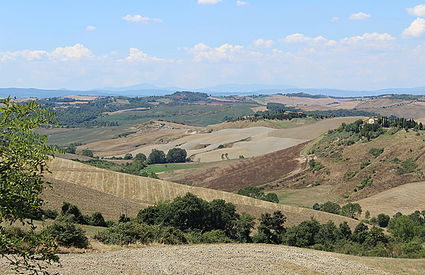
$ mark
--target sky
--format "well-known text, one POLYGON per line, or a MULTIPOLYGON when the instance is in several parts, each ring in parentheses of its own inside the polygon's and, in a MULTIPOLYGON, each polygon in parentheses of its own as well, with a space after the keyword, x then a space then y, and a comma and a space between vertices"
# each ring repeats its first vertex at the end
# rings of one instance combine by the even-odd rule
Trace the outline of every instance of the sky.
POLYGON ((368 90, 399 87, 404 88, 425 86, 425 0, 319 0, 290 1, 286 0, 109 0, 60 0, 1 0, 0 5, 0 87, 30 87, 48 89, 68 89, 85 90, 109 87, 121 87, 147 83, 163 87, 173 86, 191 89, 231 83, 246 84, 288 85, 307 88, 326 88, 356 90, 368 90))

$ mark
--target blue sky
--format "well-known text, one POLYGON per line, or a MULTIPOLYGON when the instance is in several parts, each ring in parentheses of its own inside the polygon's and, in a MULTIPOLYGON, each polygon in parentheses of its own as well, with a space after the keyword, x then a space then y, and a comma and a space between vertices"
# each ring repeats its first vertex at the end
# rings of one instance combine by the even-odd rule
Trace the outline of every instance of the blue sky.
POLYGON ((370 1, 311 0, 307 1, 263 0, 204 0, 106 1, 2 0, 0 4, 0 87, 19 87, 89 89, 105 87, 119 87, 144 83, 149 83, 164 87, 175 86, 194 88, 230 83, 286 84, 302 87, 352 89, 376 89, 392 87, 412 87, 425 86, 425 1, 379 0, 370 1))

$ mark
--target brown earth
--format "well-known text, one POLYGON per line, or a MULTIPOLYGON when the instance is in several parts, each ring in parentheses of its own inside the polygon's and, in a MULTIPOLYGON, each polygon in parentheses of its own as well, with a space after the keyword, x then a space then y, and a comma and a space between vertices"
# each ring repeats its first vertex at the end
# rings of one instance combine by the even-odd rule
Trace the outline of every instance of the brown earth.
POLYGON ((281 179, 289 175, 301 167, 300 158, 300 153, 306 143, 304 143, 293 147, 264 155, 232 163, 226 166, 219 165, 212 167, 200 168, 185 174, 179 178, 174 178, 174 181, 191 185, 220 190, 232 192, 248 186, 257 186, 281 179))
MULTIPOLYGON (((60 255, 62 267, 53 266, 47 270, 51 273, 70 274, 291 274, 359 274, 387 274, 384 268, 378 268, 361 263, 362 258, 353 256, 341 257, 337 254, 293 247, 258 244, 219 244, 215 245, 167 246, 157 246, 98 253, 60 255)), ((4 263, 1 259, 0 273, 5 274, 11 274, 4 263)), ((388 259, 379 259, 383 262, 392 262, 388 259)))
MULTIPOLYGON (((142 205, 152 205, 164 200, 170 200, 190 192, 206 200, 210 201, 214 199, 223 199, 236 205, 237 209, 242 210, 255 215, 266 212, 272 212, 278 210, 282 211, 288 219, 287 224, 288 226, 299 223, 314 216, 321 224, 331 220, 338 224, 346 220, 353 228, 357 223, 357 221, 341 216, 305 208, 301 208, 262 201, 247 197, 221 191, 185 185, 143 177, 120 173, 102 169, 68 160, 56 158, 49 165, 52 174, 46 175, 46 180, 50 181, 55 180, 75 184, 89 188, 126 200, 142 205)), ((92 202, 93 206, 101 204, 103 200, 101 198, 92 202)), ((120 210, 122 205, 118 203, 113 206, 120 210)))

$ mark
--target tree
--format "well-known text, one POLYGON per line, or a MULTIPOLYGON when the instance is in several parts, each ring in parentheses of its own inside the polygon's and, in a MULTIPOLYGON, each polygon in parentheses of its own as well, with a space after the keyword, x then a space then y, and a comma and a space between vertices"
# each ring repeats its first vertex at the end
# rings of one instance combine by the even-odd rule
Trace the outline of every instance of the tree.
POLYGON ((55 152, 55 147, 46 145, 47 138, 32 131, 42 125, 55 123, 55 116, 50 110, 41 108, 35 101, 24 104, 17 104, 8 97, 0 106, 0 185, 0 224, 6 222, 11 223, 18 221, 29 224, 32 228, 31 240, 26 242, 26 245, 18 246, 19 240, 11 238, 5 234, 5 229, 0 225, 0 255, 9 259, 11 264, 15 266, 16 270, 25 269, 35 272, 43 268, 42 262, 51 263, 59 259, 54 253, 55 246, 48 234, 40 234, 34 233, 33 217, 37 216, 42 212, 41 208, 43 201, 40 197, 44 186, 43 174, 47 169, 47 164, 49 160, 49 156, 55 152), (14 253, 13 259, 7 256, 14 253))
POLYGON ((126 153, 124 157, 124 160, 129 160, 133 159, 133 155, 130 153, 126 153))
POLYGON ((146 155, 143 154, 143 153, 140 153, 136 154, 136 155, 134 159, 135 160, 142 162, 145 162, 147 159, 146 155))
POLYGON ((186 161, 187 153, 185 149, 177 148, 173 148, 168 151, 166 158, 168 163, 179 163, 184 162, 186 161))
POLYGON ((272 215, 268 213, 262 214, 260 218, 260 224, 258 228, 258 232, 257 241, 262 242, 274 244, 281 244, 283 235, 286 231, 283 225, 286 221, 286 217, 279 211, 275 211, 272 215))
POLYGON ((82 153, 83 156, 92 157, 94 156, 93 151, 88 149, 84 149, 83 148, 82 153))
POLYGON ((166 163, 166 157, 164 152, 156 149, 153 149, 149 155, 148 159, 148 163, 151 164, 155 164, 166 163))
POLYGON ((361 215, 362 211, 361 206, 357 203, 348 203, 341 208, 341 213, 344 217, 345 216, 355 219, 356 217, 361 215))
POLYGON ((243 243, 248 242, 252 242, 252 240, 250 236, 251 232, 255 225, 255 217, 251 216, 251 215, 244 212, 240 216, 240 217, 236 222, 236 240, 243 243))
POLYGON ((102 214, 99 212, 94 212, 90 218, 90 224, 94 226, 101 226, 106 227, 107 225, 102 214))
POLYGON ((341 208, 339 204, 329 201, 325 203, 320 207, 320 210, 325 212, 337 214, 340 214, 341 208))
POLYGON ((379 214, 377 219, 378 221, 378 225, 381 227, 387 227, 389 222, 390 218, 389 216, 381 213, 382 214, 379 214))

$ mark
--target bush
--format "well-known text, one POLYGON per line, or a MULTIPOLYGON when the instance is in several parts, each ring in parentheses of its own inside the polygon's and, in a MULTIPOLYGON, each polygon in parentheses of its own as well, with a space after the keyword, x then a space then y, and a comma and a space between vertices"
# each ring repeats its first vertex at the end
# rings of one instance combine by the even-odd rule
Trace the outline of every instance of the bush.
POLYGON ((127 222, 125 223, 118 223, 111 227, 103 231, 99 232, 95 235, 95 238, 106 244, 112 244, 127 245, 136 243, 147 244, 154 242, 169 244, 183 244, 188 242, 184 234, 181 230, 167 226, 154 226, 132 222, 127 222))
POLYGON ((67 216, 72 217, 72 222, 78 223, 81 224, 88 224, 88 219, 84 216, 83 216, 81 212, 77 206, 67 202, 63 202, 63 204, 61 208, 61 215, 63 216, 67 216))
POLYGON ((137 154, 136 155, 134 159, 143 163, 144 162, 147 160, 146 154, 145 156, 143 153, 139 153, 137 154))
POLYGON ((66 222, 60 222, 56 221, 51 225, 44 230, 53 237, 57 243, 57 244, 68 247, 87 248, 88 244, 88 240, 83 231, 81 227, 79 227, 72 223, 66 222))
POLYGON ((322 211, 335 214, 340 214, 341 208, 339 204, 329 201, 320 206, 319 210, 322 211))
POLYGON ((249 186, 238 190, 238 194, 241 195, 250 197, 266 201, 278 203, 279 201, 278 196, 274 193, 269 193, 265 194, 262 190, 261 188, 253 186, 249 186))
POLYGON ((55 210, 53 210, 47 209, 43 211, 44 217, 44 218, 51 219, 56 219, 58 215, 59 215, 57 211, 55 210))
POLYGON ((400 163, 401 167, 398 168, 397 173, 398 175, 402 175, 407 173, 411 173, 415 171, 418 165, 415 163, 413 159, 410 158, 400 163))
POLYGON ((369 150, 369 154, 370 154, 376 158, 381 155, 384 151, 384 148, 372 148, 369 150))
POLYGON ((370 163, 370 160, 367 160, 361 163, 360 168, 361 170, 365 168, 370 165, 371 161, 370 163))
POLYGON ((94 212, 90 218, 90 220, 89 224, 95 226, 99 226, 106 227, 107 225, 102 214, 99 212, 94 212))
POLYGON ((129 160, 133 159, 133 155, 130 153, 126 153, 123 159, 125 160, 129 160))
POLYGON ((309 162, 310 169, 311 169, 313 173, 320 170, 325 167, 321 164, 321 163, 313 159, 312 158, 309 162))
POLYGON ((354 219, 361 215, 362 211, 361 206, 357 203, 348 203, 341 208, 341 215, 349 217, 354 219))
POLYGON ((179 148, 173 148, 168 151, 166 158, 168 163, 184 163, 186 160, 187 154, 186 150, 179 148))
POLYGON ((202 238, 202 243, 231 243, 232 241, 231 239, 227 237, 225 232, 222 230, 213 230, 203 233, 202 238))
POLYGON ((84 156, 93 157, 94 155, 92 150, 87 149, 83 149, 82 151, 82 155, 84 156))

